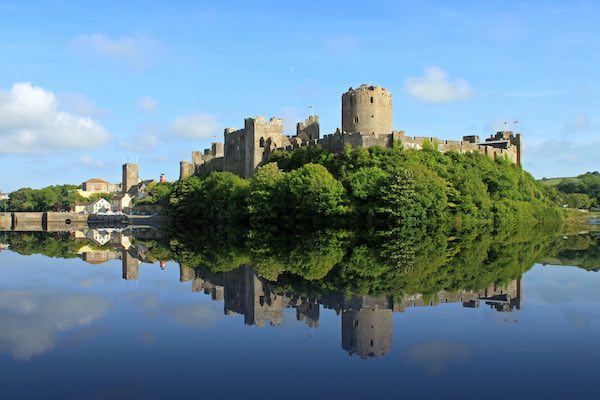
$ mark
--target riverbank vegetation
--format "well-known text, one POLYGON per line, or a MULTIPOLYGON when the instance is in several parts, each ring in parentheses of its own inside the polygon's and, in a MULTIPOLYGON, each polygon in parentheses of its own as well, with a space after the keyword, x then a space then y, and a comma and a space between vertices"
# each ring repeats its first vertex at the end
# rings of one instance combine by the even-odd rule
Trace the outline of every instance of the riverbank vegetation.
POLYGON ((13 211, 52 211, 69 210, 73 208, 78 201, 86 200, 77 193, 79 186, 66 184, 62 185, 49 186, 41 189, 22 188, 10 193, 8 200, 4 200, 0 205, 0 210, 13 211))
POLYGON ((412 150, 372 148, 347 148, 342 154, 333 154, 314 146, 291 152, 275 152, 267 164, 260 168, 252 179, 246 180, 229 173, 215 172, 203 177, 194 176, 173 185, 166 212, 171 227, 184 230, 197 229, 210 231, 225 225, 273 228, 283 232, 305 228, 337 228, 392 229, 396 227, 420 227, 427 229, 440 225, 462 226, 485 225, 500 229, 544 223, 560 223, 561 213, 539 184, 525 171, 506 160, 492 160, 477 153, 441 153, 432 148, 416 151, 412 150))
POLYGON ((586 173, 573 178, 559 178, 543 179, 539 182, 546 187, 548 195, 553 198, 557 204, 571 208, 588 209, 591 207, 596 207, 600 205, 600 172, 596 171, 586 173))

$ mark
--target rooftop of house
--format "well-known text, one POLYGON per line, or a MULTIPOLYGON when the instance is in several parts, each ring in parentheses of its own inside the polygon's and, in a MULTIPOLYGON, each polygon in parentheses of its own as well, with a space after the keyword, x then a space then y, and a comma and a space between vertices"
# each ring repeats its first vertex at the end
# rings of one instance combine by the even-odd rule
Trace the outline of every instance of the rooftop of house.
POLYGON ((85 183, 108 183, 108 182, 101 179, 95 178, 91 178, 93 179, 90 179, 84 182, 85 183))

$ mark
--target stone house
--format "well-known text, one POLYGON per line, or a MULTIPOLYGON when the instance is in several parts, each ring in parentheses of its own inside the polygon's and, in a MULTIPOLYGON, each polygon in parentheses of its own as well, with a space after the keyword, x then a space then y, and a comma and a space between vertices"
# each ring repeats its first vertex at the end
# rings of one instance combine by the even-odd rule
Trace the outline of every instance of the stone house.
POLYGON ((111 210, 117 212, 122 212, 132 206, 133 197, 126 193, 124 194, 118 194, 111 197, 110 202, 111 210))

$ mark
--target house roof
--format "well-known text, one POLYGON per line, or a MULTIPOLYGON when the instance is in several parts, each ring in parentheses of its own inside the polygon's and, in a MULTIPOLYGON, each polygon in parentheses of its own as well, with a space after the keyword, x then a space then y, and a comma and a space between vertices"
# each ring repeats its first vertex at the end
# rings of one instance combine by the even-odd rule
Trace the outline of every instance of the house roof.
POLYGON ((103 201, 107 202, 106 199, 102 198, 100 198, 88 204, 90 205, 97 204, 99 202, 103 201))
POLYGON ((84 182, 85 183, 108 183, 108 182, 101 179, 95 178, 91 178, 93 179, 90 179, 84 182))

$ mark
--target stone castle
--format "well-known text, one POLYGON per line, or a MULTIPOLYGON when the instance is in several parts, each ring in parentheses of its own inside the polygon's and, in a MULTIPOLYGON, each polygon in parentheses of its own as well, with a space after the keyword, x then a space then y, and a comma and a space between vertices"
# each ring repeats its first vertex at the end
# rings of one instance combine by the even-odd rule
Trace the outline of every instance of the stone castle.
POLYGON ((319 145, 324 149, 337 153, 342 152, 346 145, 366 148, 374 146, 389 148, 399 144, 405 149, 422 149, 426 142, 441 152, 455 151, 461 153, 478 152, 492 158, 506 158, 517 165, 521 165, 522 144, 521 135, 508 131, 499 132, 482 142, 477 135, 464 136, 462 141, 445 140, 432 137, 417 137, 407 136, 404 131, 397 131, 392 129, 392 93, 381 87, 364 84, 355 89, 351 88, 342 95, 342 129, 338 128, 335 133, 320 137, 319 116, 311 116, 305 121, 297 124, 295 136, 285 136, 282 118, 271 118, 268 122, 264 117, 246 118, 242 129, 228 128, 224 130, 224 143, 214 142, 209 150, 192 152, 192 161, 180 161, 180 179, 196 174, 202 174, 214 171, 225 171, 234 173, 244 178, 250 178, 258 168, 267 161, 274 150, 293 151, 306 146, 319 145))

